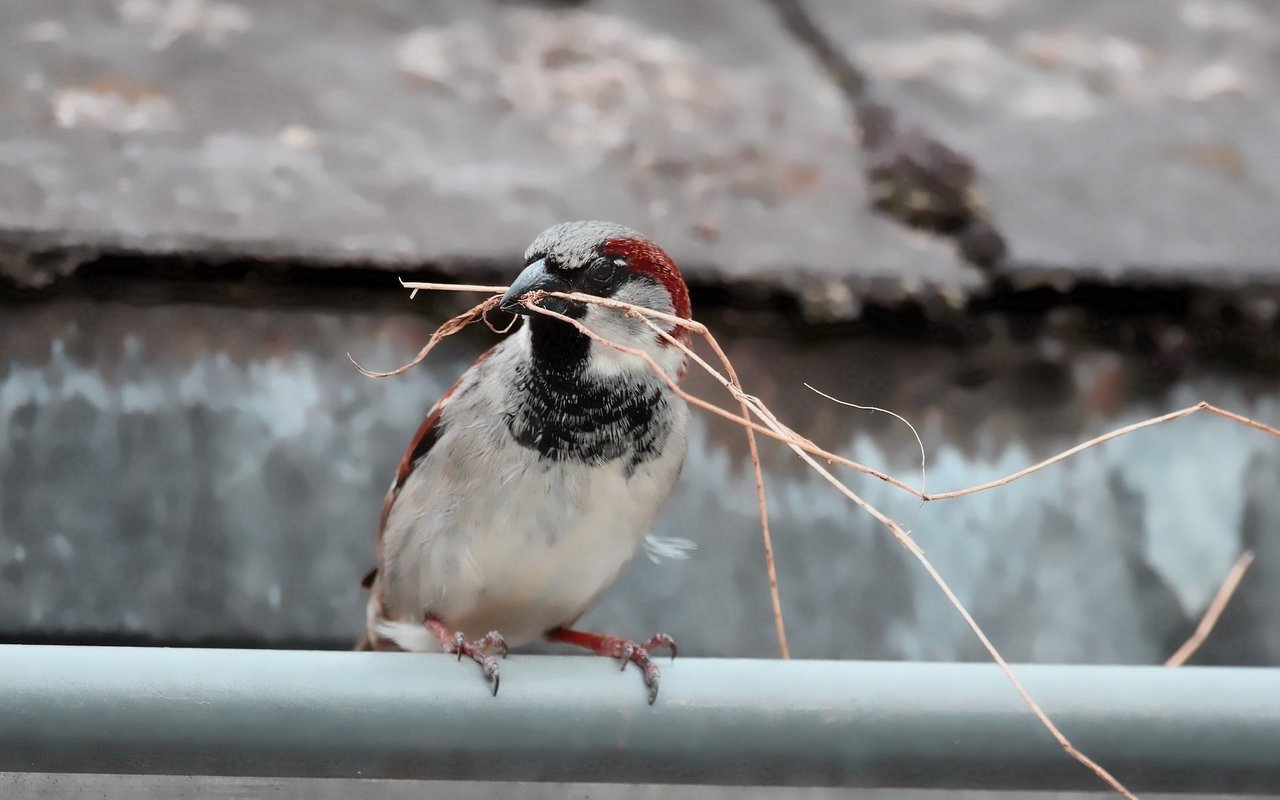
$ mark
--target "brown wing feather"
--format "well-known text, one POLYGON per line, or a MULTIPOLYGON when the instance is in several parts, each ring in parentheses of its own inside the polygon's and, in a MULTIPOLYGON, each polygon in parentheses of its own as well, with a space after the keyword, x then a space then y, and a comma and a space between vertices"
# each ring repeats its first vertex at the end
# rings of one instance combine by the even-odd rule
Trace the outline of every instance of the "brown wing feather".
MULTIPOLYGON (((398 494, 415 467, 430 451, 442 432, 439 423, 447 402, 469 372, 489 357, 496 347, 496 345, 480 355, 466 371, 454 382, 431 408, 416 432, 397 467, 393 484, 384 499, 377 532, 377 544, 380 551, 383 534, 391 509, 398 494)), ((372 587, 377 575, 377 567, 367 572, 362 581, 362 587, 367 588, 372 587)))

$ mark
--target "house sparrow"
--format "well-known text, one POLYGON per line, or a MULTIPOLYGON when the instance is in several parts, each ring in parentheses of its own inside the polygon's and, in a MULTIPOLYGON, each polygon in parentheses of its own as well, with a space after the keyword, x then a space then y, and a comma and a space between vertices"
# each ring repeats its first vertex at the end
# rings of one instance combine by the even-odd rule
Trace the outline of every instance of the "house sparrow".
MULTIPOLYGON (((377 543, 377 566, 364 581, 371 590, 364 643, 375 649, 451 652, 477 661, 497 694, 499 666, 492 654, 540 637, 579 646, 641 668, 652 704, 658 693, 659 670, 649 655, 657 647, 677 652, 673 640, 662 633, 640 643, 570 627, 602 597, 637 551, 677 481, 687 450, 688 407, 643 360, 592 341, 569 323, 529 311, 519 299, 531 291, 583 292, 690 318, 689 294, 677 266, 663 250, 633 230, 610 222, 584 221, 558 224, 539 235, 525 253, 525 267, 503 297, 501 308, 528 318, 518 331, 479 357, 431 409, 403 457, 384 503, 377 543)), ((673 378, 683 373, 686 357, 639 320, 602 306, 546 296, 538 305, 578 320, 608 340, 649 353, 673 378)), ((678 327, 671 335, 688 341, 688 331, 678 327)))

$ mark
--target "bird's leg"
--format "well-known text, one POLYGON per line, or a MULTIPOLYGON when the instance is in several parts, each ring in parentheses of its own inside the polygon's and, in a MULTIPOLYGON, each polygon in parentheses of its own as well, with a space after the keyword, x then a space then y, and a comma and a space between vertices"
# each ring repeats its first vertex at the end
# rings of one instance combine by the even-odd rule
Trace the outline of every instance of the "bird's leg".
POLYGON ((500 681, 498 660, 487 652, 492 648, 498 649, 505 660, 508 652, 507 643, 497 631, 491 631, 481 638, 474 641, 467 639, 462 632, 451 632, 442 621, 428 614, 424 622, 429 631, 439 640, 446 653, 457 654, 459 662, 465 654, 482 667, 485 677, 491 680, 493 695, 497 695, 500 681))
POLYGON ((656 634, 648 640, 642 643, 611 636, 559 627, 546 633, 545 638, 549 641, 571 644, 590 650, 596 654, 622 660, 623 670, 628 663, 633 663, 642 670, 644 681, 649 690, 649 702, 652 706, 658 693, 660 671, 649 654, 655 649, 664 648, 670 651, 673 661, 677 654, 677 648, 671 637, 665 634, 656 634))

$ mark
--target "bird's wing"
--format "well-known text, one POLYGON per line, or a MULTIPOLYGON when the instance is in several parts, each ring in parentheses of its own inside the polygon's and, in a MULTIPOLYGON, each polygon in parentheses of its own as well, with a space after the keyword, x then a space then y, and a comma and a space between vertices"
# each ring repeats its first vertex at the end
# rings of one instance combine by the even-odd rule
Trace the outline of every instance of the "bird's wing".
MULTIPOLYGON (((494 353, 501 342, 480 355, 472 364, 445 392, 431 408, 420 425, 400 461, 392 483, 384 499, 377 532, 377 543, 380 550, 384 531, 390 512, 401 489, 417 464, 425 458, 439 438, 442 432, 440 421, 449 399, 472 371, 494 353)), ((371 587, 377 574, 376 566, 363 577, 361 584, 366 588, 371 587)))

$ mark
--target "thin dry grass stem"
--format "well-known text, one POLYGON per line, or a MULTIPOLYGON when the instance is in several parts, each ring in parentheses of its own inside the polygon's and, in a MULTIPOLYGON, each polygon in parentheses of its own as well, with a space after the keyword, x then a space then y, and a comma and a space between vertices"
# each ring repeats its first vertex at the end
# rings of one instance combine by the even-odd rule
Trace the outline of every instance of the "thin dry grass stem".
MULTIPOLYGON (((754 431, 748 425, 743 428, 746 435, 753 468, 759 514, 761 520, 763 544, 775 626, 775 634, 777 639, 781 659, 788 660, 790 656, 780 598, 780 594, 776 571, 776 565, 769 522, 762 467, 754 431)), ((746 403, 741 401, 740 405, 744 417, 748 415, 746 403)))
MULTIPOLYGON (((790 656, 781 604, 771 532, 768 520, 768 511, 764 485, 763 472, 754 431, 748 426, 744 426, 753 467, 759 513, 760 515, 767 576, 775 625, 775 634, 777 639, 781 659, 788 660, 790 656)), ((746 402, 739 402, 744 418, 749 414, 746 402)), ((738 380, 734 374, 733 380, 738 380)))
POLYGON ((410 362, 390 371, 382 372, 371 371, 363 367, 348 352, 347 357, 351 362, 364 376, 375 378, 384 378, 400 374, 422 362, 440 340, 461 330, 478 319, 483 319, 488 311, 497 306, 500 301, 500 296, 493 296, 444 323, 433 333, 428 342, 410 362))
POLYGON ((1227 574, 1193 634, 1165 662, 1166 667, 1178 667, 1183 665, 1201 646, 1211 633, 1254 560, 1254 553, 1247 549, 1240 556, 1227 574))
POLYGON ((921 485, 918 492, 922 501, 927 495, 926 486, 927 482, 925 449, 921 438, 913 424, 904 417, 890 410, 878 407, 861 405, 839 399, 815 388, 807 382, 803 384, 806 388, 824 398, 841 405, 865 411, 885 413, 897 419, 908 427, 917 442, 921 458, 920 462, 921 476, 921 485))
POLYGON ((1084 450, 1143 429, 1193 415, 1199 412, 1206 411, 1275 436, 1280 437, 1280 430, 1262 423, 1202 401, 1192 406, 1125 426, 1089 440, 1038 463, 1001 478, 981 484, 961 489, 928 495, 923 499, 930 500, 949 499, 1000 487, 1061 461, 1084 450))
MULTIPOLYGON (((508 333, 515 326, 519 319, 519 316, 515 314, 510 314, 510 320, 505 325, 500 328, 494 325, 490 320, 486 311, 480 317, 483 322, 490 331, 500 335, 508 333)), ((500 297, 492 298, 500 301, 500 297)))
POLYGON ((409 299, 414 299, 418 291, 422 290, 468 292, 475 292, 500 295, 506 292, 509 287, 505 286, 495 286, 468 284, 435 283, 427 282, 406 282, 402 279, 399 279, 402 286, 411 290, 409 299))
POLYGON ((1193 407, 1198 411, 1204 410, 1252 428, 1280 437, 1280 429, 1202 401, 1193 407))
MULTIPOLYGON (((771 532, 768 519, 768 511, 764 483, 762 465, 759 457, 758 446, 754 430, 749 426, 742 426, 746 436, 753 468, 758 507, 761 523, 767 575, 775 624, 775 631, 781 658, 785 660, 789 660, 789 650, 781 604, 771 532)), ((741 393, 742 385, 731 363, 726 359, 722 362, 732 384, 741 393)), ((746 401, 740 400, 739 405, 743 418, 749 419, 750 415, 746 401)))

